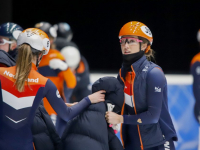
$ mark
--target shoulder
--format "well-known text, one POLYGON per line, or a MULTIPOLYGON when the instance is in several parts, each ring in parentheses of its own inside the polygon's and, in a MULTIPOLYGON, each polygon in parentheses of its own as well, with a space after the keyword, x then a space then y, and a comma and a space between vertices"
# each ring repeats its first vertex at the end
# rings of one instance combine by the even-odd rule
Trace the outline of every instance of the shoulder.
POLYGON ((34 82, 34 84, 37 84, 46 85, 48 78, 45 77, 41 75, 41 74, 34 70, 31 70, 31 71, 28 78, 29 78, 29 82, 34 82))
POLYGON ((162 67, 161 69, 158 65, 157 67, 153 67, 152 69, 148 71, 147 75, 147 79, 150 81, 159 81, 157 82, 161 81, 159 82, 165 82, 166 80, 164 73, 162 70, 162 67))
POLYGON ((193 57, 193 58, 191 62, 191 66, 192 65, 196 62, 200 62, 200 53, 199 53, 197 54, 193 57))
POLYGON ((10 74, 15 74, 16 67, 15 66, 11 67, 0 67, 0 75, 6 76, 5 77, 10 75, 11 76, 10 74))
POLYGON ((62 59, 60 60, 65 60, 64 56, 57 50, 56 49, 52 49, 48 52, 50 52, 49 55, 49 57, 53 59, 53 58, 62 59))

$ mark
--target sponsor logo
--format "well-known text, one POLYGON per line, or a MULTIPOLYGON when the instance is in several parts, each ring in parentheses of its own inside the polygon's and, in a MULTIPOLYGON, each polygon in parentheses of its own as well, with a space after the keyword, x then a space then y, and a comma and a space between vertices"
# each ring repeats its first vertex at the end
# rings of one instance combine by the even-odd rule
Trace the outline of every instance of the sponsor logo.
POLYGON ((136 121, 139 123, 142 123, 142 120, 140 118, 136 121))
POLYGON ((57 89, 56 94, 56 96, 59 98, 61 98, 59 91, 57 89))
POLYGON ((146 71, 144 72, 148 71, 148 66, 144 66, 146 67, 141 71, 146 71))
POLYGON ((170 150, 170 145, 169 141, 166 141, 164 145, 165 150, 170 150))
POLYGON ((199 65, 196 69, 196 74, 199 75, 200 75, 200 67, 199 65))
POLYGON ((152 34, 150 30, 147 26, 142 26, 141 29, 143 32, 145 34, 150 37, 152 37, 152 34))
POLYGON ((161 88, 157 87, 155 87, 155 92, 161 92, 161 88))
MULTIPOLYGON (((38 83, 39 82, 39 78, 34 79, 32 78, 28 78, 28 82, 33 82, 38 83)), ((4 74, 10 77, 14 78, 14 75, 7 71, 5 71, 4 74)))

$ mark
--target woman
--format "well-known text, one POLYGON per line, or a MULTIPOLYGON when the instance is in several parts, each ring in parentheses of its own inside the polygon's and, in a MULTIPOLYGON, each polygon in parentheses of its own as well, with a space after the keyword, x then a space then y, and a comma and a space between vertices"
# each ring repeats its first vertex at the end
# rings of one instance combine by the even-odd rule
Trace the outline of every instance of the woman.
POLYGON ((105 91, 100 91, 88 96, 81 101, 77 104, 69 108, 65 104, 62 99, 57 89, 53 83, 48 79, 39 74, 36 70, 43 55, 46 55, 48 53, 50 45, 48 35, 39 29, 31 28, 23 31, 19 36, 17 40, 18 47, 18 56, 16 66, 7 68, 0 68, 0 82, 1 80, 0 101, 0 150, 33 150, 31 127, 32 122, 35 115, 35 111, 43 97, 46 97, 51 105, 57 113, 63 120, 67 121, 71 119, 77 115, 88 106, 92 103, 96 103, 104 101, 104 94, 101 93, 105 91))
POLYGON ((148 60, 153 56, 153 50, 149 48, 152 43, 153 39, 152 34, 148 27, 142 23, 137 21, 133 21, 125 24, 121 29, 119 33, 119 37, 120 41, 121 49, 123 56, 123 62, 122 67, 119 72, 118 79, 124 87, 124 91, 125 99, 122 110, 121 115, 116 114, 112 112, 106 112, 106 119, 108 123, 115 124, 122 123, 121 132, 121 139, 125 150, 163 150, 167 148, 171 150, 175 149, 173 141, 177 141, 177 136, 174 127, 168 110, 167 89, 167 84, 166 79, 162 70, 159 66, 148 60))
MULTIPOLYGON (((48 36, 50 40, 50 48, 48 54, 44 56, 39 65, 38 70, 40 74, 46 77, 52 81, 55 85, 64 101, 67 102, 67 100, 64 93, 64 83, 70 89, 74 89, 76 85, 76 77, 68 66, 64 57, 60 52, 53 48, 54 42, 57 36, 56 30, 50 23, 46 22, 40 22, 35 25, 35 27, 40 29, 46 33, 47 33, 48 36)), ((45 97, 43 101, 44 102, 44 106, 51 118, 54 124, 56 124, 57 116, 55 115, 57 115, 55 111, 51 106, 47 99, 45 97)))

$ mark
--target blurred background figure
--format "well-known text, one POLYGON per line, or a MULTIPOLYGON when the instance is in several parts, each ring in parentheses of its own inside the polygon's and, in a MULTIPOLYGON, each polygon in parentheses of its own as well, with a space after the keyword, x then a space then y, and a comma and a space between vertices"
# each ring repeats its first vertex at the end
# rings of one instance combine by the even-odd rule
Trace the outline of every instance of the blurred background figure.
MULTIPOLYGON (((72 89, 76 86, 76 77, 68 66, 63 55, 58 51, 55 49, 54 48, 54 42, 57 36, 56 30, 50 23, 46 22, 40 22, 35 25, 35 27, 40 29, 47 33, 49 37, 50 41, 50 49, 48 54, 43 57, 38 68, 39 73, 40 73, 44 76, 49 78, 56 86, 65 102, 67 101, 65 97, 64 90, 64 81, 65 81, 67 88, 72 89)), ((48 113, 50 115, 53 122, 55 125, 56 119, 56 114, 52 107, 50 105, 46 98, 44 98, 44 106, 48 113)))
POLYGON ((6 22, 8 23, 2 23, 4 24, 0 25, 0 59, 0 67, 6 67, 15 65, 15 59, 17 55, 17 45, 16 41, 19 35, 23 30, 23 28, 17 24, 10 22, 6 22))
MULTIPOLYGON (((193 92, 195 100, 194 110, 194 114, 197 122, 200 123, 200 52, 198 52, 193 58, 191 62, 191 73, 193 77, 193 92)), ((199 50, 200 48, 200 28, 197 33, 197 40, 199 43, 199 50)), ((198 148, 199 150, 200 148, 200 147, 198 148)))
POLYGON ((77 45, 73 42, 71 40, 73 36, 73 33, 69 24, 64 22, 61 22, 53 26, 57 29, 57 36, 58 36, 55 41, 55 45, 56 47, 62 54, 65 58, 66 61, 68 65, 75 74, 76 75, 77 83, 76 87, 73 90, 73 91, 65 87, 65 96, 69 98, 71 102, 77 102, 81 100, 82 98, 91 93, 90 77, 89 66, 85 58, 81 54, 77 45))

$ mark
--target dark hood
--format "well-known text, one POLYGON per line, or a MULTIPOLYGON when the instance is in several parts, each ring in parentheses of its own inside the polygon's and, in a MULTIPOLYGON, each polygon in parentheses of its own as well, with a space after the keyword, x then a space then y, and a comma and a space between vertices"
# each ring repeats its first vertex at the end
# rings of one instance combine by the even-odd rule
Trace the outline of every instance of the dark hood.
POLYGON ((117 113, 121 111, 124 100, 124 94, 123 87, 115 77, 105 77, 101 78, 94 82, 94 84, 92 86, 92 93, 96 92, 100 90, 105 90, 106 92, 105 97, 105 101, 106 103, 110 103, 114 105, 115 105, 113 112, 117 112, 117 113))
POLYGON ((0 50, 0 63, 3 64, 4 64, 9 67, 14 66, 15 66, 15 62, 16 63, 14 58, 13 58, 6 52, 2 50, 0 50))

